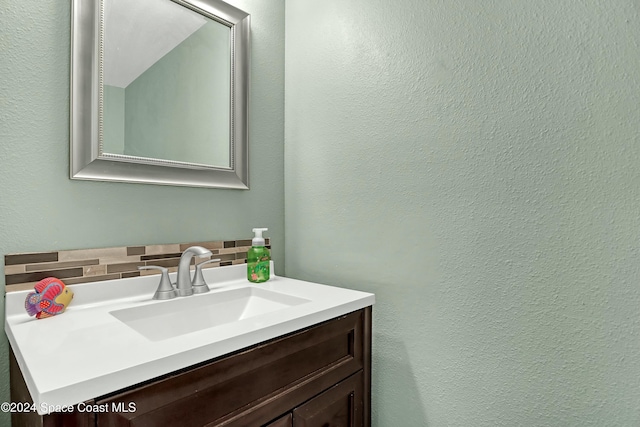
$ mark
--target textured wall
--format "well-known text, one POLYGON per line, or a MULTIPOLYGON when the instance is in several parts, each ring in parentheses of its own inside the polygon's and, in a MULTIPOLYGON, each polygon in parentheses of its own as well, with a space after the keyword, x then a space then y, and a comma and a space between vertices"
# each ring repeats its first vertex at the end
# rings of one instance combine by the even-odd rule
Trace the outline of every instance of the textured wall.
POLYGON ((285 194, 287 275, 375 292, 373 406, 375 426, 640 426, 640 23, 638 2, 630 0, 601 1, 339 0, 295 0, 286 3, 285 194))
MULTIPOLYGON (((260 226, 269 227, 268 236, 272 238, 274 260, 278 266, 284 262, 283 173, 284 1, 234 0, 228 2, 252 14, 252 78, 250 112, 250 159, 251 191, 241 191, 82 181, 69 180, 69 94, 70 0, 3 0, 0 9, 0 203, 0 256, 7 253, 193 241, 233 239, 252 236, 251 227, 260 226)), ((9 401, 7 339, 1 338, 0 346, 0 401, 9 401)), ((4 290, 4 273, 0 270, 0 290, 4 290)), ((8 425, 6 414, 0 421, 0 425, 8 425)), ((4 319, 4 303, 0 315, 4 319)))

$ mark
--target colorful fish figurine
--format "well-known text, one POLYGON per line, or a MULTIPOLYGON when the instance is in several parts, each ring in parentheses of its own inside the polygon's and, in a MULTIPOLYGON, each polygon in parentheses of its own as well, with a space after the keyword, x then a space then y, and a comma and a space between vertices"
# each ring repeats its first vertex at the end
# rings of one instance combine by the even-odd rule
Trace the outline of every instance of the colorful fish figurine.
POLYGON ((35 291, 28 294, 25 301, 25 308, 29 316, 34 316, 38 319, 49 317, 63 313, 73 298, 73 292, 65 286, 61 280, 53 277, 49 277, 38 282, 34 287, 35 291))

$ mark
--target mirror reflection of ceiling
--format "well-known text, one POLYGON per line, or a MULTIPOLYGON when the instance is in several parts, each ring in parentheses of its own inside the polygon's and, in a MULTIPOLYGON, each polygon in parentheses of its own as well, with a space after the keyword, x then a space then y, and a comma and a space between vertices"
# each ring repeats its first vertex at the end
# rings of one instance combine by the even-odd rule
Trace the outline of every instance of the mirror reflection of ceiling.
POLYGON ((169 0, 162 1, 154 0, 104 0, 104 85, 125 88, 146 70, 207 22, 204 17, 169 0))

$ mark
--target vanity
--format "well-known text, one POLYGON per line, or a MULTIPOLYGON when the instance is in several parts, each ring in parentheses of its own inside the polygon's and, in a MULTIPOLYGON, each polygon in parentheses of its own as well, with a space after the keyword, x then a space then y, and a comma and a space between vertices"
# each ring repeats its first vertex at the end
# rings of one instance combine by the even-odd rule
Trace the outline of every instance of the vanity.
POLYGON ((246 265, 231 265, 202 271, 211 292, 163 301, 151 300, 160 276, 145 276, 70 286, 75 295, 72 303, 63 315, 39 320, 28 317, 23 308, 26 291, 7 293, 5 330, 11 344, 11 401, 31 404, 12 414, 13 426, 154 426, 163 425, 198 426, 370 426, 371 314, 375 298, 372 294, 272 275, 268 282, 256 285, 246 281, 246 265), (34 337, 51 337, 43 341, 34 337))

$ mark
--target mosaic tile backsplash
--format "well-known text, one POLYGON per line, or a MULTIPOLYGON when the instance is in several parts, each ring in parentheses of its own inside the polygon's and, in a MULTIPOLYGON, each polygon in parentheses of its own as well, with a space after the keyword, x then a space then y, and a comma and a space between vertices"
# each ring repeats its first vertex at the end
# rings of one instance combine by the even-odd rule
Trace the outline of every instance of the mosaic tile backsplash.
MULTIPOLYGON (((57 277, 69 285, 90 282, 124 278, 161 273, 154 270, 137 270, 138 266, 156 265, 166 267, 172 272, 176 272, 181 254, 186 248, 196 245, 210 249, 213 255, 209 257, 198 257, 198 262, 213 258, 220 258, 221 262, 211 263, 202 268, 209 268, 246 263, 247 252, 251 245, 251 238, 250 239, 232 240, 156 245, 120 247, 11 254, 5 255, 5 274, 6 292, 30 289, 40 280, 47 277, 57 277)), ((266 247, 271 248, 270 239, 266 238, 266 247)), ((192 265, 196 264, 193 258, 192 265)))

